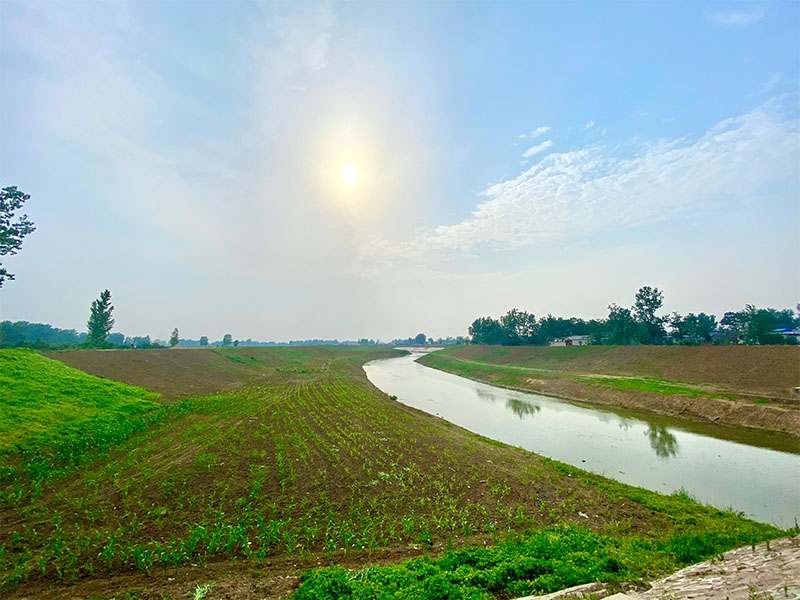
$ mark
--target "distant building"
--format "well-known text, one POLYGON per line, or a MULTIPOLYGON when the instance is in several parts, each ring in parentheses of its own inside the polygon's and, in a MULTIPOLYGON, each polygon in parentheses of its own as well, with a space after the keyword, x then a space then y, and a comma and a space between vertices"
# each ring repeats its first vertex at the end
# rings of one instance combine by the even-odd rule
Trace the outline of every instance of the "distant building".
POLYGON ((800 343, 800 329, 780 328, 774 330, 773 333, 783 336, 787 341, 791 343, 793 339, 794 343, 800 343))
POLYGON ((559 338, 550 343, 550 346, 578 346, 589 345, 589 335, 577 335, 575 336, 571 336, 564 338, 559 338))

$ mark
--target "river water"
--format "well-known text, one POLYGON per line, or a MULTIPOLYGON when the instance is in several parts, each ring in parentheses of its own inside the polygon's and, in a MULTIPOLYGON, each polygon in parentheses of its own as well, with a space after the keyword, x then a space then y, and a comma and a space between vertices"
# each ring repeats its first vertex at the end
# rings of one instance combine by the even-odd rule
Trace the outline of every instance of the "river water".
POLYGON ((471 431, 633 485, 668 494, 682 488, 703 503, 744 512, 750 518, 784 527, 794 526, 800 519, 800 458, 797 441, 792 438, 692 423, 645 413, 606 409, 492 386, 433 369, 414 362, 421 354, 417 352, 403 357, 373 361, 363 366, 368 378, 375 386, 403 403, 440 417, 471 431))

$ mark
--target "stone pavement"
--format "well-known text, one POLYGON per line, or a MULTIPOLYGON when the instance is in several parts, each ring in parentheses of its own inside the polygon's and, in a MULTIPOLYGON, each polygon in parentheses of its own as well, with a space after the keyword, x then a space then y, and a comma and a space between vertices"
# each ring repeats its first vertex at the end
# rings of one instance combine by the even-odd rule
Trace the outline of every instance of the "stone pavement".
POLYGON ((727 552, 722 558, 716 558, 684 568, 663 579, 651 583, 650 589, 643 591, 628 591, 610 596, 602 584, 587 584, 543 596, 531 596, 520 600, 563 600, 583 598, 605 598, 609 600, 800 600, 800 537, 782 539, 744 547, 727 552))

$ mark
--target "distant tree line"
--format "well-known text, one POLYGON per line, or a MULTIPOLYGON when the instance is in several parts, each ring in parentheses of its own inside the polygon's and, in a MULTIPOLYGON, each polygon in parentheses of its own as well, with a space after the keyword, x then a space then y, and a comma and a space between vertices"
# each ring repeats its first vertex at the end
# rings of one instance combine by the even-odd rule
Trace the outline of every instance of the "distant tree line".
POLYGON ((391 344, 394 345, 453 345, 468 342, 467 338, 461 336, 453 337, 449 336, 444 338, 440 337, 435 339, 431 337, 427 337, 424 333, 420 333, 415 336, 407 338, 400 338, 392 340, 391 344))
MULTIPOLYGON (((12 322, 7 320, 0 323, 0 347, 29 347, 44 350, 55 350, 78 346, 83 347, 89 347, 88 334, 71 329, 62 329, 54 327, 48 324, 34 323, 23 321, 12 322)), ((127 336, 122 333, 110 333, 106 339, 102 347, 115 348, 128 348, 134 345, 138 348, 148 348, 165 347, 157 341, 151 341, 150 336, 127 336)))
POLYGON ((585 320, 574 317, 565 318, 548 315, 537 320, 534 315, 514 308, 498 319, 483 317, 476 319, 468 329, 473 343, 509 345, 548 345, 556 340, 586 335, 586 343, 593 344, 625 345, 638 344, 669 344, 692 345, 707 343, 722 344, 797 344, 797 336, 790 333, 800 328, 800 303, 795 311, 791 309, 757 308, 750 304, 740 311, 726 312, 718 323, 716 316, 703 313, 658 315, 663 303, 663 293, 657 288, 643 286, 636 294, 633 305, 629 308, 610 304, 608 318, 585 320))

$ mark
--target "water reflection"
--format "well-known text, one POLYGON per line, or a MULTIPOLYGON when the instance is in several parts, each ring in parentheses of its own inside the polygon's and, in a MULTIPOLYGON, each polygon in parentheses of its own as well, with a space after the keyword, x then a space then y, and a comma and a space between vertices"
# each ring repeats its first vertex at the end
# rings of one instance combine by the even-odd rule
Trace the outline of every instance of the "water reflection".
POLYGON ((677 456, 679 449, 679 444, 677 438, 664 425, 648 424, 648 430, 644 433, 649 439, 650 444, 656 455, 662 458, 669 458, 677 456))
POLYGON ((490 387, 488 390, 486 387, 475 387, 474 390, 477 395, 480 399, 488 402, 491 404, 495 404, 497 399, 496 395, 490 391, 490 387))
POLYGON ((800 516, 800 480, 786 474, 800 472, 797 440, 788 437, 690 422, 619 409, 567 402, 552 398, 493 387, 428 368, 414 362, 414 355, 367 363, 365 370, 371 382, 386 393, 397 396, 400 402, 437 415, 470 431, 638 486, 665 493, 684 488, 703 502, 744 511, 751 517, 790 528, 800 516), (746 444, 768 444, 768 449, 746 444), (743 487, 742 480, 752 483, 743 487))
POLYGON ((631 418, 625 417, 620 416, 618 423, 620 429, 627 431, 635 424, 635 420, 631 418))
POLYGON ((507 401, 505 406, 511 410, 521 419, 534 415, 541 410, 540 406, 525 400, 511 397, 507 401))

